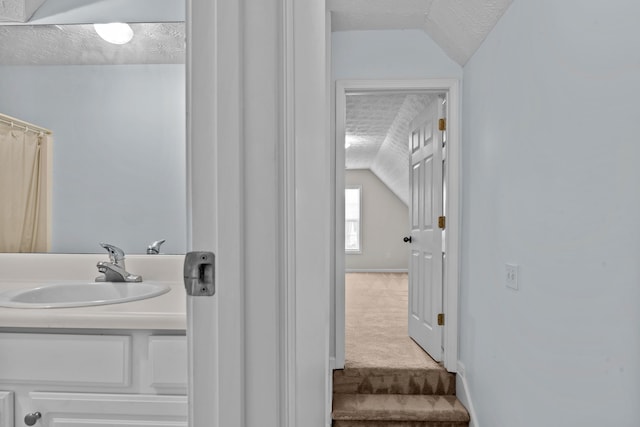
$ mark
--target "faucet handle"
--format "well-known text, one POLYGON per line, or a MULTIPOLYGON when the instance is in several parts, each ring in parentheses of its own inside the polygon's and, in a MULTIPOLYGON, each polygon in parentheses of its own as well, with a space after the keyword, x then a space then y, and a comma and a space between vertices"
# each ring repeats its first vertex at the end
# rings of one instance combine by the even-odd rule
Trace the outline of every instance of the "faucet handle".
POLYGON ((105 243, 100 243, 100 246, 107 250, 111 262, 117 265, 119 262, 124 260, 125 258, 125 254, 123 250, 113 245, 105 243))
POLYGON ((147 254, 159 254, 160 252, 160 246, 167 240, 165 239, 161 239, 150 244, 147 249, 147 254))

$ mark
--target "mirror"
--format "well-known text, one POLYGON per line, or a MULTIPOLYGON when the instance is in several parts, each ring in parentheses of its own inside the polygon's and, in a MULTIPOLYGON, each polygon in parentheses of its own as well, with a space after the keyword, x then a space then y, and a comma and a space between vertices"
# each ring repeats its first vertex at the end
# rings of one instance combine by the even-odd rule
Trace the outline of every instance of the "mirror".
POLYGON ((51 253, 103 253, 98 242, 108 242, 121 248, 128 254, 143 254, 154 240, 167 239, 160 253, 181 254, 187 251, 186 151, 185 41, 184 23, 132 23, 133 39, 128 43, 120 45, 108 43, 99 36, 92 25, 20 25, 0 26, 0 113, 52 130, 53 171, 52 176, 51 253))

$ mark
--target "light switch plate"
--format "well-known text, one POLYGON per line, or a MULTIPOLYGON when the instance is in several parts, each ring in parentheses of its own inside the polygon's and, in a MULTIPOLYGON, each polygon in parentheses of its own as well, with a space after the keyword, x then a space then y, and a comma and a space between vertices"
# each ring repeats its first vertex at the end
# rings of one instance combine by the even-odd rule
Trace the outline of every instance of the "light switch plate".
POLYGON ((518 281, 518 264, 505 264, 505 282, 507 287, 515 290, 519 290, 518 281))

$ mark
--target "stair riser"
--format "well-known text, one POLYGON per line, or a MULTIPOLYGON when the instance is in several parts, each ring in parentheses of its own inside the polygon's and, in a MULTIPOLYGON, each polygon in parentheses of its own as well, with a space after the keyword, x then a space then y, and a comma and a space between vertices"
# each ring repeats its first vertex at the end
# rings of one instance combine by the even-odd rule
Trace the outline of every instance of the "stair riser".
POLYGON ((361 373, 349 371, 334 371, 333 382, 333 393, 348 394, 410 394, 433 395, 455 395, 455 375, 438 371, 430 371, 422 373, 393 374, 361 373))
POLYGON ((333 427, 468 427, 469 423, 467 422, 444 422, 422 421, 333 421, 333 427))

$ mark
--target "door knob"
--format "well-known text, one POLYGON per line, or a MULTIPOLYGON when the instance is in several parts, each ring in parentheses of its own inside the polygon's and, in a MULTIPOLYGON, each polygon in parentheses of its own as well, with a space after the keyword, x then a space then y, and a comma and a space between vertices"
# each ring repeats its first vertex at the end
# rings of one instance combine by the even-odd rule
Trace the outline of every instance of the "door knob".
POLYGON ((408 237, 404 237, 403 240, 405 243, 410 242, 408 243, 412 242, 412 237, 410 236, 408 237))
POLYGON ((30 413, 25 416, 24 421, 27 426, 33 426, 42 416, 40 412, 32 412, 34 413, 30 413))

